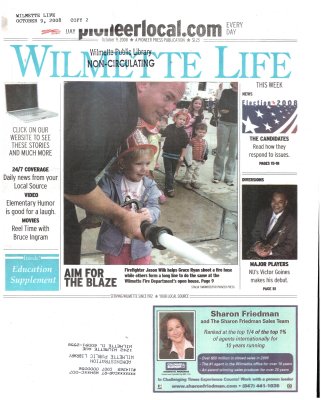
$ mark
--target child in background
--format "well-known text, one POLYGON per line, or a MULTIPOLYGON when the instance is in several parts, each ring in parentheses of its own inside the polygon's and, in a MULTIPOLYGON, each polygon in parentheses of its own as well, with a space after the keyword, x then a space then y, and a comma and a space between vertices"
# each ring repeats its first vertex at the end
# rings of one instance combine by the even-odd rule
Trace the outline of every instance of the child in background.
MULTIPOLYGON (((187 133, 189 140, 195 136, 195 125, 201 122, 204 122, 204 100, 199 96, 195 96, 192 100, 187 110, 190 117, 189 123, 186 125, 185 129, 187 133)), ((188 145, 186 151, 185 158, 184 162, 187 168, 183 180, 187 180, 188 169, 192 163, 192 149, 190 145, 188 145)))
MULTIPOLYGON (((149 144, 146 138, 138 128, 127 138, 122 147, 121 152, 112 168, 105 173, 104 177, 100 180, 99 185, 106 195, 118 204, 122 204, 130 199, 138 200, 142 205, 138 212, 143 213, 147 221, 154 223, 158 220, 160 213, 158 202, 160 192, 155 181, 146 176, 148 172, 150 163, 157 150, 155 146, 149 144)), ((129 239, 123 235, 118 227, 114 225, 111 220, 104 220, 100 229, 97 241, 97 250, 101 250, 105 255, 104 261, 106 265, 146 265, 150 264, 151 258, 152 245, 150 241, 147 242, 135 239, 129 239)), ((134 205, 127 212, 135 212, 134 205)))
POLYGON ((148 143, 156 147, 156 152, 153 157, 149 165, 149 177, 154 180, 154 170, 156 167, 160 151, 160 147, 161 135, 158 131, 157 127, 156 127, 146 132, 148 143))
POLYGON ((156 126, 158 130, 159 133, 162 133, 164 131, 168 124, 168 117, 166 114, 165 116, 161 116, 161 118, 159 122, 158 122, 156 126))
MULTIPOLYGON (((156 127, 148 131, 146 136, 147 136, 148 143, 155 146, 157 150, 150 164, 149 165, 149 170, 148 175, 151 179, 155 179, 154 175, 154 171, 158 166, 158 158, 160 153, 161 147, 161 135, 159 132, 159 126, 157 125, 156 127)), ((167 199, 163 192, 161 192, 159 199, 159 204, 163 204, 165 203, 167 199)))
POLYGON ((159 168, 158 157, 160 153, 162 140, 161 135, 167 126, 168 124, 168 116, 166 115, 164 116, 162 116, 160 120, 157 124, 156 127, 157 130, 160 135, 159 144, 159 152, 157 155, 155 167, 155 169, 157 169, 159 168))
POLYGON ((186 110, 179 110, 173 117, 174 123, 167 126, 161 135, 166 138, 165 139, 163 147, 163 157, 165 172, 165 194, 170 197, 174 197, 174 175, 179 164, 179 163, 183 162, 188 142, 188 137, 184 127, 189 121, 189 116, 186 110))
POLYGON ((192 99, 192 100, 187 110, 188 114, 189 112, 190 118, 188 125, 187 123, 185 129, 188 135, 189 139, 191 139, 194 135, 195 137, 195 130, 196 124, 197 124, 204 121, 204 101, 201 97, 197 96, 192 99))
POLYGON ((184 187, 190 190, 193 188, 198 189, 201 187, 197 181, 199 177, 200 168, 203 163, 207 160, 208 152, 208 146, 207 142, 204 138, 207 132, 207 125, 204 123, 198 123, 195 127, 195 136, 191 138, 189 143, 192 149, 192 164, 187 170, 183 180, 185 182, 184 187))

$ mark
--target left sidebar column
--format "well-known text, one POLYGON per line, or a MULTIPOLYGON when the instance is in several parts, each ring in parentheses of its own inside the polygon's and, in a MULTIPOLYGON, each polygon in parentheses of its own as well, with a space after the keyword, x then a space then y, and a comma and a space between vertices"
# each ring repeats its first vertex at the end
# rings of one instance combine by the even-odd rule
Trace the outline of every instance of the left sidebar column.
MULTIPOLYGON (((4 113, 4 126, 2 132, 2 193, 3 251, 5 270, 4 291, 59 291, 60 252, 61 234, 61 173, 60 169, 61 161, 61 127, 59 111, 60 97, 60 84, 40 82, 37 86, 37 92, 39 103, 46 106, 46 112, 42 117, 32 116, 26 119, 18 113, 18 117, 4 113)), ((24 83, 20 85, 29 85, 24 83)))

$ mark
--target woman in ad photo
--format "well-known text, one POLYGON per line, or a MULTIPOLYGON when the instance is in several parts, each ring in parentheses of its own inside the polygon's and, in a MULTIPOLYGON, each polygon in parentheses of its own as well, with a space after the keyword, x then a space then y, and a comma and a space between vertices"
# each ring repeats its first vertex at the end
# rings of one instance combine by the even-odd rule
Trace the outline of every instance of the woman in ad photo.
POLYGON ((194 340, 191 329, 188 324, 185 320, 180 313, 169 313, 162 318, 160 322, 160 339, 163 344, 163 348, 160 349, 159 358, 162 359, 194 359, 194 348, 193 344, 194 340))

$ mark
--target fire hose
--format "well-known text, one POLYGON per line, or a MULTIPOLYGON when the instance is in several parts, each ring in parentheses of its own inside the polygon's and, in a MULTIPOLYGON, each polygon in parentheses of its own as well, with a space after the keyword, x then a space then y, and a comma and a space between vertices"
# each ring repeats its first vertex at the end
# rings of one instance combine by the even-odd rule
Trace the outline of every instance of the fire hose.
MULTIPOLYGON (((147 221, 143 221, 141 224, 141 231, 144 239, 152 242, 154 248, 161 250, 167 249, 187 260, 193 264, 216 264, 216 261, 208 255, 186 242, 174 236, 172 230, 166 227, 158 226, 147 221)), ((125 207, 129 205, 134 204, 138 211, 141 207, 140 202, 134 199, 131 199, 124 202, 121 206, 125 207)))

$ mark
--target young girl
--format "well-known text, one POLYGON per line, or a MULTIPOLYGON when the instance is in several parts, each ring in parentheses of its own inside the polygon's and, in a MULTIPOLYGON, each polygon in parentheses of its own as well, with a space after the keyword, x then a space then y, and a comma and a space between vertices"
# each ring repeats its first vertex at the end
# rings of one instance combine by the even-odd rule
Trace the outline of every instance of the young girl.
POLYGON ((198 96, 197 96, 192 99, 192 100, 187 110, 189 114, 190 118, 189 122, 186 126, 185 128, 190 140, 194 135, 195 137, 195 128, 196 124, 203 122, 204 118, 204 102, 202 98, 198 96))
MULTIPOLYGON (((138 200, 143 206, 137 211, 134 204, 128 207, 128 212, 139 212, 144 214, 146 220, 152 223, 157 222, 160 212, 158 201, 160 193, 155 181, 146 176, 149 168, 149 164, 157 150, 156 147, 148 143, 146 138, 138 128, 133 134, 128 137, 122 148, 121 152, 112 168, 107 172, 98 184, 108 197, 118 204, 122 204, 131 199, 138 200)), ((152 245, 150 241, 147 242, 135 239, 130 239, 124 236, 119 229, 111 220, 104 220, 99 233, 97 243, 97 249, 101 251, 105 254, 105 265, 146 265, 150 264, 152 245)))
MULTIPOLYGON (((199 123, 204 122, 204 102, 202 98, 196 95, 192 100, 187 110, 190 117, 189 122, 186 126, 185 129, 189 139, 189 142, 195 135, 195 126, 199 123)), ((184 161, 187 168, 191 167, 192 161, 192 149, 190 145, 187 145, 186 153, 184 161)))

